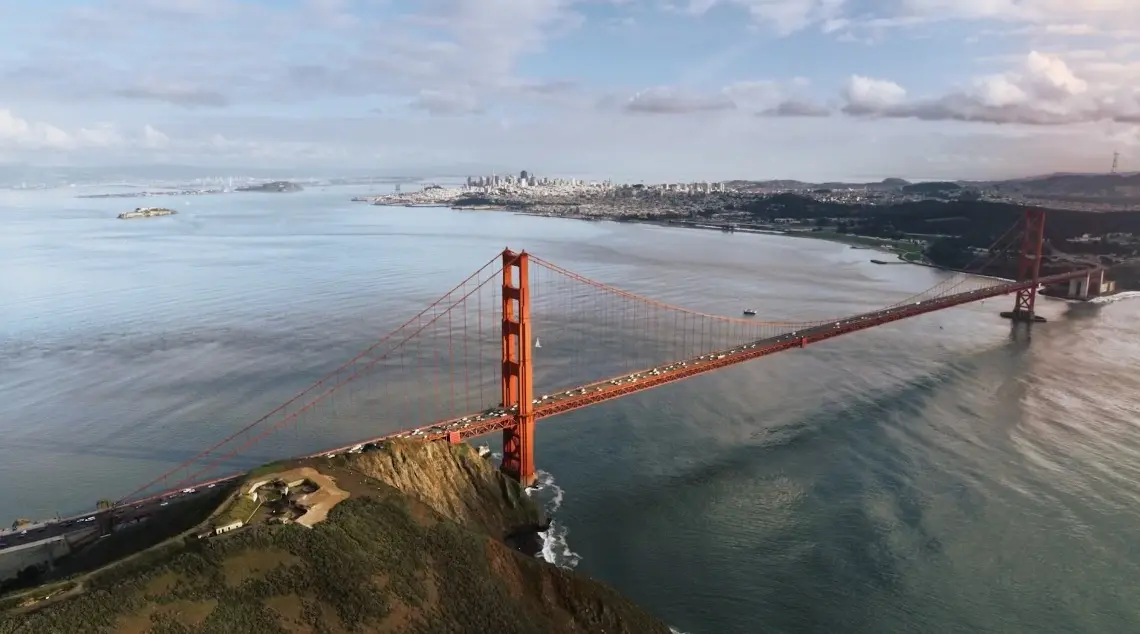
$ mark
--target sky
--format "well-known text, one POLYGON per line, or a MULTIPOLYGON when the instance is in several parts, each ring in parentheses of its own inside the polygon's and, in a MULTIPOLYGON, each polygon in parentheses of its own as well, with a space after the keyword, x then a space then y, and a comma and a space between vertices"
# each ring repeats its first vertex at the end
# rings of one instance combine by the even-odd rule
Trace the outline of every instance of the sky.
POLYGON ((1140 3, 1135 0, 50 0, 0 0, 0 163, 47 165, 177 164, 228 167, 348 168, 392 172, 518 172, 648 181, 790 178, 824 180, 1003 178, 1064 171, 1107 172, 1117 151, 1122 171, 1140 170, 1140 3))

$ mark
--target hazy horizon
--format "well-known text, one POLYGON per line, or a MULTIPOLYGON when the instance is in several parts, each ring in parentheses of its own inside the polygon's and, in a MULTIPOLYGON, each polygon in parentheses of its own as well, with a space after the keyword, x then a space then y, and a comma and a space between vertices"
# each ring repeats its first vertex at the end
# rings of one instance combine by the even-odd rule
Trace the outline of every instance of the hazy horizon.
MULTIPOLYGON (((59 165, 0 165, 0 188, 35 188, 54 189, 63 187, 162 186, 174 183, 192 185, 220 184, 229 179, 239 184, 277 180, 323 183, 334 180, 348 180, 360 183, 390 184, 459 181, 468 176, 479 176, 492 173, 507 174, 518 170, 473 167, 465 170, 459 167, 416 170, 411 168, 386 170, 355 168, 284 168, 244 166, 172 165, 168 164, 146 165, 79 166, 59 165)), ((755 182, 778 181, 797 181, 809 183, 837 182, 855 184, 880 182, 889 178, 898 178, 914 183, 940 180, 962 182, 983 182, 1040 178, 1060 174, 1096 176, 1096 172, 1055 172, 1043 174, 1033 174, 1011 179, 975 179, 957 178, 935 179, 909 178, 904 175, 889 175, 878 178, 805 181, 795 178, 776 176, 710 180, 741 180, 755 182)), ((585 180, 612 180, 616 182, 639 182, 643 179, 624 181, 600 174, 546 173, 528 170, 539 175, 557 178, 579 178, 585 180)), ((703 180, 682 178, 675 181, 657 180, 643 180, 648 183, 703 180)))

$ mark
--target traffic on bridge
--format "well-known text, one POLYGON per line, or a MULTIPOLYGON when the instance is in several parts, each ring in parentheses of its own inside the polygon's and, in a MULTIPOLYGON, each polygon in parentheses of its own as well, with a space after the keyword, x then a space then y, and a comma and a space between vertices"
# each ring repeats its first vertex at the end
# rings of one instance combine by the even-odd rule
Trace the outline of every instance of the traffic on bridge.
MULTIPOLYGON (((1040 321, 1033 309, 1039 287, 1085 279, 1104 274, 1100 268, 1040 277, 1044 214, 1030 209, 1021 232, 1004 236, 985 254, 991 261, 1015 250, 1019 264, 1018 282, 963 274, 951 276, 926 291, 879 310, 812 322, 771 322, 719 316, 671 306, 585 278, 529 254, 507 250, 399 329, 265 416, 139 488, 108 509, 0 533, 0 548, 85 529, 93 523, 109 526, 145 521, 165 506, 184 502, 242 476, 238 473, 207 479, 212 471, 288 423, 295 423, 338 392, 359 387, 363 378, 374 374, 386 363, 397 367, 396 354, 444 323, 447 372, 443 379, 413 378, 414 382, 436 386, 434 401, 449 401, 460 411, 491 383, 474 379, 470 365, 488 366, 489 355, 469 360, 468 347, 494 354, 493 397, 474 413, 437 417, 437 422, 365 439, 305 456, 309 458, 375 451, 392 439, 407 438, 456 443, 500 430, 504 434, 503 471, 528 486, 536 473, 533 452, 534 424, 540 420, 748 361, 889 323, 997 296, 1015 294, 1014 310, 1004 314, 1016 323, 1040 321), (551 285, 535 283, 536 268, 568 284, 595 290, 608 303, 591 308, 604 327, 654 333, 674 329, 670 346, 682 354, 573 387, 535 390, 532 312, 547 305, 535 294, 551 285), (476 295, 480 289, 492 289, 494 301, 486 302, 476 295)), ((553 297, 577 296, 560 288, 553 297)), ((399 395, 407 397, 407 387, 396 384, 399 395)), ((556 306, 548 312, 557 315, 565 310, 556 306)))

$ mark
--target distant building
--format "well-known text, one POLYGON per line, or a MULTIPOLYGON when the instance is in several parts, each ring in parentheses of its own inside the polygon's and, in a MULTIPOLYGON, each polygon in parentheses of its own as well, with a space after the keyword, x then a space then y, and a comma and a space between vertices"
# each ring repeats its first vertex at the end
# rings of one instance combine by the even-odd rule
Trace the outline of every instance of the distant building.
POLYGON ((519 180, 522 182, 528 182, 529 178, 528 171, 523 169, 520 173, 519 180))
POLYGON ((218 535, 234 530, 243 526, 244 523, 239 520, 225 525, 215 527, 214 533, 218 535))
POLYGON ((42 540, 13 546, 0 550, 0 581, 6 581, 17 577, 22 574, 29 574, 29 569, 35 569, 36 574, 50 570, 54 565, 56 560, 70 553, 72 549, 64 536, 56 536, 42 540))

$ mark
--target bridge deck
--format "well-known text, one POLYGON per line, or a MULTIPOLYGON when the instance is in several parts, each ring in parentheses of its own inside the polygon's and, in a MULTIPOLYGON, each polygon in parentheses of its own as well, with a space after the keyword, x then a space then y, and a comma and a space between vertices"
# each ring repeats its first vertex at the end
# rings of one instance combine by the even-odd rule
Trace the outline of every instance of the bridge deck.
MULTIPOLYGON (((834 321, 809 324, 796 331, 753 341, 731 348, 567 389, 535 399, 535 417, 540 420, 740 363, 888 323, 988 298, 1009 294, 1032 287, 1034 282, 1008 282, 980 289, 851 316, 834 321)), ((5 548, 87 527, 95 517, 111 513, 117 522, 147 516, 160 506, 189 499, 219 484, 231 481, 244 475, 240 473, 192 485, 182 484, 179 488, 143 498, 125 501, 111 509, 91 512, 29 528, 26 534, 12 531, 3 534, 5 548)), ((378 443, 397 437, 415 437, 430 441, 449 440, 454 433, 461 439, 474 438, 513 425, 512 411, 493 410, 436 422, 413 429, 387 434, 345 446, 320 452, 309 457, 342 453, 370 443, 378 443)), ((1042 277, 1037 284, 1054 284, 1098 272, 1099 268, 1042 277)))
MULTIPOLYGON (((1034 282, 1006 282, 981 289, 855 315, 832 322, 822 322, 795 332, 751 342, 732 348, 571 388, 536 400, 535 417, 540 420, 734 365, 854 332, 964 304, 1009 294, 1032 287, 1034 282)), ((452 433, 457 433, 460 439, 474 438, 508 427, 513 423, 513 415, 510 411, 474 413, 359 441, 351 444, 311 454, 305 457, 340 454, 362 445, 380 443, 390 439, 410 437, 430 441, 450 440, 452 433)), ((127 503, 134 509, 140 509, 181 494, 181 489, 165 492, 127 503)), ((1042 277, 1036 282, 1040 285, 1053 284, 1084 276, 1101 269, 1091 269, 1042 277)), ((229 481, 243 474, 234 474, 193 486, 199 489, 203 486, 229 481)))

